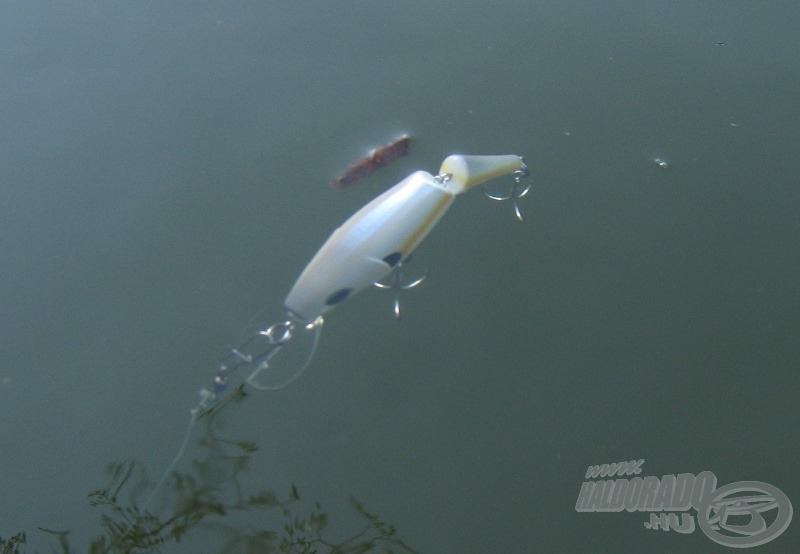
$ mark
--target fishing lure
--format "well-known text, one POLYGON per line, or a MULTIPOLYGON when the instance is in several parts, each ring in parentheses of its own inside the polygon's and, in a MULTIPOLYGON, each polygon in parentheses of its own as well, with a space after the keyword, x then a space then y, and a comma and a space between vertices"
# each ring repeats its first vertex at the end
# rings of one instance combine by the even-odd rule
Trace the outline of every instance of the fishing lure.
POLYGON ((501 197, 489 197, 500 200, 514 199, 515 214, 522 219, 516 200, 527 192, 529 187, 521 188, 521 180, 530 173, 522 158, 515 155, 477 156, 451 155, 444 160, 437 176, 420 170, 415 172, 365 205, 336 229, 304 269, 285 299, 286 319, 256 332, 241 345, 229 352, 214 376, 210 388, 201 390, 201 403, 192 411, 189 426, 179 452, 146 502, 147 507, 182 456, 197 418, 218 400, 228 387, 231 376, 240 371, 247 371, 246 383, 258 389, 279 389, 294 381, 309 364, 318 344, 324 314, 364 289, 374 285, 394 291, 394 315, 399 315, 398 291, 418 285, 424 276, 410 283, 403 283, 399 273, 414 250, 442 217, 458 195, 489 180, 507 175, 513 175, 514 183, 511 194, 501 197), (387 276, 391 278, 389 284, 381 283, 387 276))

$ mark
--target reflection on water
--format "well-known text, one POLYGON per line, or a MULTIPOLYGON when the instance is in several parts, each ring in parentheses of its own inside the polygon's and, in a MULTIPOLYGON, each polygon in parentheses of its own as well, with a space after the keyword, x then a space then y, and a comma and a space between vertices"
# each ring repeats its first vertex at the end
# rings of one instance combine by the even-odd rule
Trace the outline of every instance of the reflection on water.
MULTIPOLYGON (((218 418, 235 416, 234 406, 247 397, 241 385, 226 395, 221 401, 197 414, 197 421, 203 424, 204 434, 197 442, 201 454, 192 462, 190 471, 171 473, 156 509, 148 509, 149 498, 141 508, 139 502, 143 496, 153 497, 147 471, 141 462, 133 461, 110 463, 107 468, 109 483, 88 495, 90 505, 99 510, 103 534, 90 542, 89 551, 94 553, 149 552, 187 540, 187 534, 203 531, 212 536, 204 542, 206 550, 211 540, 221 552, 366 552, 378 547, 399 552, 417 552, 399 538, 396 528, 369 511, 356 498, 350 497, 351 508, 361 519, 362 527, 349 533, 335 527, 319 503, 311 505, 302 501, 296 486, 292 485, 287 495, 279 495, 270 491, 249 492, 242 486, 241 477, 248 468, 250 457, 259 449, 254 442, 231 439, 220 433, 218 418), (259 523, 241 524, 242 519, 259 523), (345 538, 329 539, 330 534, 345 538)), ((0 538, 2 552, 13 553, 26 542, 27 533, 18 533, 6 539, 0 538)), ((40 528, 44 532, 55 536, 61 551, 66 554, 77 547, 70 543, 70 530, 56 531, 40 528)))

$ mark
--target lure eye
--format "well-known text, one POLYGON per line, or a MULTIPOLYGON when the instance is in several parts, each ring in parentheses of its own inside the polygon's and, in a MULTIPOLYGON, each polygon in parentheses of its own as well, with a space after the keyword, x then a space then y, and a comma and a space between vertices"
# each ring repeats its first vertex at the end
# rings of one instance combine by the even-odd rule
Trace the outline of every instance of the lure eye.
POLYGON ((402 258, 402 254, 399 252, 395 252, 390 254, 383 258, 383 261, 392 267, 395 267, 402 258))
POLYGON ((325 305, 329 306, 333 306, 343 301, 353 292, 353 288, 345 288, 337 291, 328 296, 325 300, 325 305))

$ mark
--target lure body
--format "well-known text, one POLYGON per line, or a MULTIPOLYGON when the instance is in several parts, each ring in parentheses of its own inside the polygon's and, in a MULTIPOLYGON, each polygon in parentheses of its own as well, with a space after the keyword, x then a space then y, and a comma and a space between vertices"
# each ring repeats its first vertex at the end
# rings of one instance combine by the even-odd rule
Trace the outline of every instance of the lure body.
POLYGON ((406 259, 442 217, 457 195, 476 185, 498 176, 512 173, 525 167, 521 157, 511 156, 450 156, 443 162, 438 177, 423 171, 417 171, 364 206, 334 232, 305 268, 286 298, 285 307, 295 319, 304 324, 309 323, 347 298, 384 278, 400 263, 406 259))
POLYGON ((428 233, 444 214, 455 198, 454 194, 435 181, 434 176, 422 171, 414 173, 364 206, 334 232, 305 268, 287 297, 284 305, 299 321, 309 322, 348 297, 386 277, 396 265, 405 259, 428 233))

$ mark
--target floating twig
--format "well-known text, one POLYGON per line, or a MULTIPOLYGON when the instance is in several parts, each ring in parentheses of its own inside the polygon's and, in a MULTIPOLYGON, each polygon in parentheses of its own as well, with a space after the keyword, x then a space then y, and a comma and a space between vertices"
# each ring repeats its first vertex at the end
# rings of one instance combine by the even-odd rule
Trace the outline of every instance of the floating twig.
POLYGON ((351 164, 338 178, 332 180, 330 184, 332 188, 339 190, 352 186, 362 179, 390 163, 399 157, 408 155, 408 151, 410 136, 405 134, 387 144, 374 149, 364 157, 351 164))

